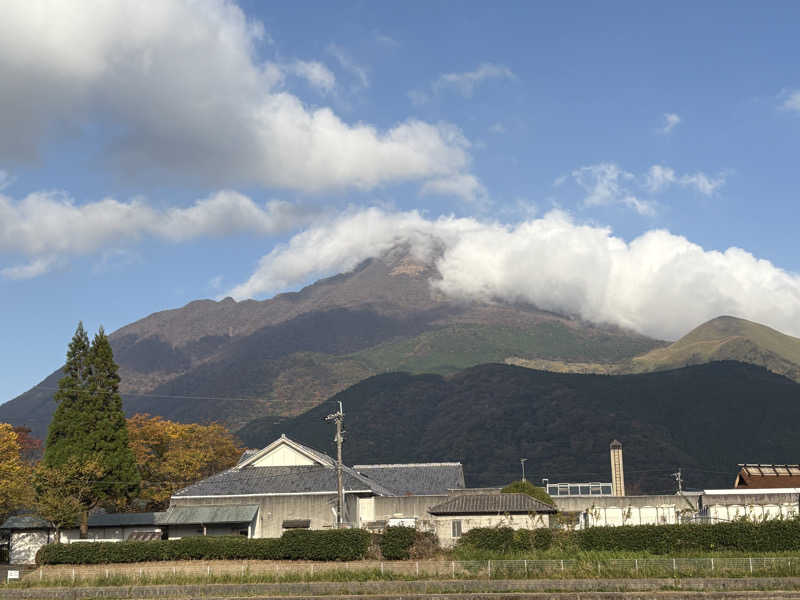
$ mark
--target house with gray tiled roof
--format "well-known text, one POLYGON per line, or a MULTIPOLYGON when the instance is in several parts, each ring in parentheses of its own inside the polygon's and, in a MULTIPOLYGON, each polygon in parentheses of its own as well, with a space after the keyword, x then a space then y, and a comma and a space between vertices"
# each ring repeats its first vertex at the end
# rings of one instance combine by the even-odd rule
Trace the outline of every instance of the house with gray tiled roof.
MULTIPOLYGON (((320 529, 334 526, 336 522, 337 494, 336 461, 326 454, 299 443, 284 435, 260 450, 248 450, 233 467, 180 490, 171 497, 170 509, 210 506, 259 506, 249 535, 255 537, 278 537, 287 529, 301 527, 320 529)), ((464 488, 463 468, 460 463, 414 463, 404 464, 343 466, 344 509, 343 521, 353 527, 380 527, 393 517, 429 521, 428 508, 445 500, 450 490, 464 488)), ((171 526, 170 533, 178 530, 171 526)))
POLYGON ((462 535, 471 529, 482 527, 509 527, 515 529, 548 528, 550 516, 558 511, 555 506, 544 503, 526 494, 518 493, 494 493, 492 494, 463 494, 454 496, 447 500, 431 507, 428 511, 433 517, 433 527, 442 546, 449 547, 455 544, 462 535))

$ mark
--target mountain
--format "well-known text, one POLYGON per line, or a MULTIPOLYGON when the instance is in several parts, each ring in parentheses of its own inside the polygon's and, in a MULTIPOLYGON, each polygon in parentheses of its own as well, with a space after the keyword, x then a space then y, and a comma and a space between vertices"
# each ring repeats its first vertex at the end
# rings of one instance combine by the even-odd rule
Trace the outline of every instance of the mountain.
POLYGON ((743 319, 730 316, 721 316, 702 324, 677 341, 667 346, 656 348, 636 357, 615 363, 572 362, 510 357, 506 360, 509 364, 559 372, 609 374, 624 374, 652 372, 717 361, 731 360, 762 366, 773 372, 800 382, 800 339, 786 335, 769 327, 743 319))
POLYGON ((519 478, 520 458, 525 457, 530 480, 546 477, 552 482, 610 481, 609 442, 615 438, 623 441, 626 485, 629 493, 675 491, 673 474, 680 466, 688 488, 731 487, 739 463, 796 463, 800 457, 800 440, 795 431, 800 418, 800 385, 760 367, 736 362, 718 362, 657 373, 613 376, 552 373, 499 364, 479 365, 449 376, 394 373, 379 375, 356 384, 302 415, 279 421, 262 417, 239 430, 238 437, 251 447, 261 447, 282 433, 320 450, 333 451, 333 428, 322 420, 343 402, 346 432, 344 454, 347 464, 428 461, 463 461, 468 486, 500 485, 519 478))
MULTIPOLYGON (((367 260, 350 272, 323 279, 295 293, 282 294, 266 301, 198 300, 178 309, 156 313, 118 330, 109 336, 120 370, 124 406, 128 413, 147 412, 182 421, 218 420, 235 429, 258 417, 291 417, 305 411, 360 380, 385 371, 406 370, 415 373, 452 373, 477 364, 504 360, 511 356, 602 363, 626 360, 665 344, 620 328, 591 324, 522 305, 456 302, 442 297, 430 283, 440 276, 433 265, 416 259, 407 247, 398 247, 380 258, 367 260)), ((43 438, 55 407, 52 397, 61 374, 57 370, 33 389, 0 406, 0 420, 31 427, 35 436, 43 438)))

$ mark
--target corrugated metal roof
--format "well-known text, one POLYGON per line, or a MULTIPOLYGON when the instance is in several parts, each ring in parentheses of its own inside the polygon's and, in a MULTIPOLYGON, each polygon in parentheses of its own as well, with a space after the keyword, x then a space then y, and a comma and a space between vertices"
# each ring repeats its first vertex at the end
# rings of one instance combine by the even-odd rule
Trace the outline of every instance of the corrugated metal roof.
POLYGON ((557 512, 556 508, 533 498, 527 494, 515 493, 502 494, 465 495, 457 496, 431 508, 427 511, 433 515, 499 514, 506 513, 553 513, 557 512))
POLYGON ((800 487, 800 465, 794 464, 739 464, 740 470, 734 485, 737 488, 747 487, 748 488, 775 488, 800 487))
POLYGON ((218 506, 209 505, 205 506, 181 507, 170 507, 159 519, 158 523, 163 525, 194 524, 235 523, 249 523, 254 519, 259 509, 259 505, 240 505, 218 506))
POLYGON ((409 463, 400 464, 356 465, 353 469, 377 482, 400 496, 409 495, 446 495, 449 489, 461 489, 465 487, 462 463, 409 463))
MULTIPOLYGON (((129 527, 134 526, 157 525, 159 517, 165 513, 149 512, 143 513, 97 513, 89 515, 89 527, 129 527)), ((51 529, 50 524, 45 520, 35 515, 19 515, 10 517, 1 525, 0 529, 51 529)), ((78 526, 77 521, 74 526, 78 526)))
POLYGON ((89 527, 113 527, 122 526, 155 525, 159 516, 165 514, 157 512, 145 512, 141 513, 105 513, 91 514, 89 517, 89 527))
POLYGON ((41 518, 34 515, 16 515, 8 518, 0 526, 0 530, 40 529, 48 529, 50 526, 48 522, 41 518))

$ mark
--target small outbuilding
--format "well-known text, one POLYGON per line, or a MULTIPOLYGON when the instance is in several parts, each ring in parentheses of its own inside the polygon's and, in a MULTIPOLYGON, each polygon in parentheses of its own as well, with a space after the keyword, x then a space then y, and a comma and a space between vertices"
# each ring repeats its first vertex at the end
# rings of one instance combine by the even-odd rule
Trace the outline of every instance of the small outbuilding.
POLYGON ((428 511, 433 517, 434 528, 440 543, 444 547, 452 547, 464 533, 474 528, 503 526, 518 529, 548 528, 550 524, 550 515, 555 514, 557 509, 526 494, 518 493, 502 493, 498 494, 466 494, 456 496, 438 505, 431 507, 428 511))

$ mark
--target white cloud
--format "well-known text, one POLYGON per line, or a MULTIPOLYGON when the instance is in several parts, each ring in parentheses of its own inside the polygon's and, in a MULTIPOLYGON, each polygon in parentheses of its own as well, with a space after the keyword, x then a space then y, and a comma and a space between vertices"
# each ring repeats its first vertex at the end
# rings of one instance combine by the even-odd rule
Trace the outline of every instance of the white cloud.
POLYGON ((481 64, 473 71, 458 73, 447 73, 440 76, 433 85, 434 90, 453 89, 465 97, 470 97, 473 93, 476 87, 488 80, 493 79, 516 79, 514 74, 507 66, 486 62, 481 64))
POLYGON ((795 111, 800 112, 800 90, 795 90, 788 92, 784 101, 782 102, 781 107, 782 109, 795 111))
POLYGON ((686 187, 691 187, 703 195, 710 196, 720 187, 725 183, 726 177, 724 172, 715 177, 708 176, 705 173, 699 172, 692 174, 677 175, 674 169, 661 165, 652 165, 644 179, 644 187, 652 193, 657 193, 662 191, 674 184, 676 184, 686 187))
POLYGON ((562 186, 569 177, 587 193, 583 202, 585 206, 600 206, 623 205, 633 209, 639 214, 650 216, 656 214, 658 205, 654 199, 641 199, 639 191, 652 195, 663 193, 672 185, 691 188, 704 195, 710 196, 727 181, 725 171, 714 177, 701 172, 679 175, 670 167, 662 165, 654 165, 645 173, 638 176, 621 168, 613 163, 606 162, 582 167, 574 170, 567 176, 561 176, 554 181, 554 187, 562 186))
POLYGON ((674 113, 663 113, 663 126, 659 129, 660 133, 665 134, 669 134, 677 125, 681 123, 681 117, 674 113))
POLYGON ((27 264, 17 265, 0 269, 0 277, 13 280, 24 280, 38 277, 50 271, 57 262, 54 256, 37 258, 27 264))
POLYGON ((327 50, 339 63, 342 68, 346 71, 355 79, 355 83, 352 89, 356 92, 369 87, 370 83, 366 69, 360 65, 341 47, 335 44, 329 44, 327 50))
POLYGON ((411 90, 407 92, 407 96, 414 106, 419 106, 423 105, 429 101, 430 97, 428 93, 418 90, 411 90))
POLYGON ((262 258, 251 278, 228 293, 237 298, 259 297, 288 289, 314 278, 352 268, 367 257, 378 256, 399 243, 408 242, 419 257, 436 260, 442 279, 431 284, 452 298, 530 302, 543 309, 574 315, 591 321, 613 323, 662 338, 675 339, 699 323, 724 313, 762 322, 794 335, 800 335, 800 278, 735 247, 722 252, 709 250, 664 230, 652 230, 628 242, 613 235, 610 229, 577 224, 562 212, 552 212, 542 217, 509 225, 464 218, 427 219, 416 212, 387 212, 370 209, 347 213, 334 220, 308 228, 262 258))
MULTIPOLYGON (((571 177, 588 193, 584 199, 584 206, 606 206, 616 204, 621 204, 633 209, 639 214, 647 216, 653 216, 657 210, 654 202, 641 199, 629 191, 628 184, 634 180, 635 176, 631 173, 623 170, 613 163, 601 163, 572 170, 571 177)), ((560 178, 555 182, 559 185, 564 182, 560 178)))
MULTIPOLYGON (((261 24, 248 19, 237 5, 227 0, 162 0, 152 3, 133 0, 69 2, 48 2, 44 0, 5 1, 0 20, 0 160, 34 160, 45 143, 60 136, 79 135, 88 126, 104 133, 102 154, 110 167, 135 177, 190 178, 212 186, 255 184, 312 192, 338 188, 368 189, 393 182, 422 181, 464 172, 469 161, 466 141, 449 126, 408 119, 382 131, 363 123, 347 124, 328 107, 311 108, 283 88, 285 66, 259 60, 257 51, 269 42, 261 24)), ((332 46, 331 52, 361 87, 370 83, 365 70, 353 62, 340 47, 332 46)), ((298 68, 322 87, 330 85, 330 77, 312 62, 298 68)))
POLYGON ((222 191, 184 208, 155 209, 141 200, 122 202, 109 198, 80 205, 63 193, 55 192, 32 193, 18 202, 0 193, 0 253, 31 256, 35 259, 28 265, 6 267, 2 273, 5 277, 15 278, 32 277, 45 272, 55 256, 90 254, 107 246, 148 236, 175 242, 201 237, 215 237, 240 233, 274 234, 293 229, 310 221, 311 214, 287 202, 273 200, 261 206, 237 192, 222 191))
POLYGON ((430 86, 430 91, 420 90, 412 90, 406 93, 414 106, 424 105, 434 96, 445 90, 452 90, 467 98, 471 97, 478 86, 492 79, 516 79, 515 75, 507 66, 485 62, 478 65, 474 71, 459 73, 448 73, 440 75, 430 86))
POLYGON ((323 63, 315 61, 305 61, 297 60, 288 67, 294 74, 306 80, 312 86, 318 89, 324 93, 330 93, 334 89, 336 82, 335 76, 323 63))
POLYGON ((421 189, 421 194, 426 195, 432 195, 455 196, 474 204, 480 204, 485 203, 488 199, 488 194, 486 188, 474 175, 462 174, 430 181, 425 183, 421 189))

